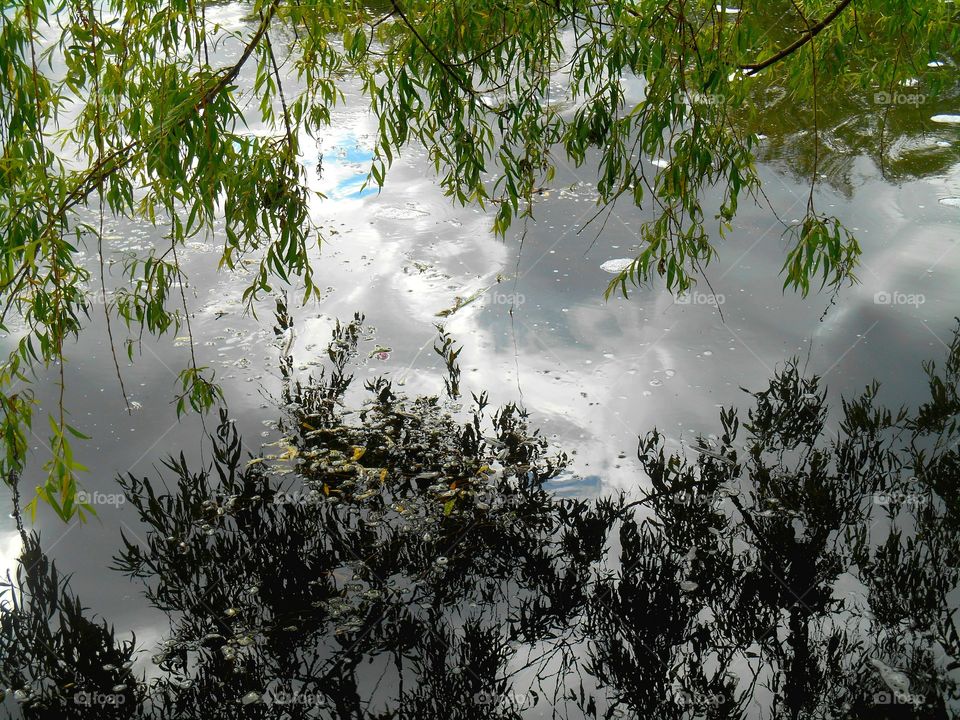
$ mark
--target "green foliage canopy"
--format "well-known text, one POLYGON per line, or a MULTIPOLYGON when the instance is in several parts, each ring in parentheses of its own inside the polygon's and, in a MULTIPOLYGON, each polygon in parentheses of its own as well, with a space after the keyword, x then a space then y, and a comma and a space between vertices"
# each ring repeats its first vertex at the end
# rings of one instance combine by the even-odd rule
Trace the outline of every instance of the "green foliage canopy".
MULTIPOLYGON (((309 249, 321 238, 310 222, 303 169, 297 162, 299 138, 324 131, 348 73, 360 79, 380 127, 369 182, 380 186, 397 154, 414 142, 426 148, 443 188, 455 201, 493 208, 495 231, 503 235, 516 219, 531 216, 535 190, 550 181, 559 162, 596 166, 600 210, 622 198, 654 211, 640 231, 642 252, 608 288, 608 293, 661 276, 670 290, 685 291, 715 254, 710 234, 729 230, 740 202, 761 192, 749 119, 763 109, 752 101, 770 88, 812 112, 811 132, 817 137, 820 108, 833 94, 867 95, 918 81, 928 95, 955 90, 958 19, 955 4, 938 0, 751 0, 734 9, 698 0, 254 0, 247 29, 234 33, 242 48, 226 65, 216 51, 225 32, 206 19, 210 4, 197 0, 12 0, 0 12, 0 326, 16 315, 28 328, 0 369, 3 453, 0 469, 7 477, 22 469, 35 405, 22 384, 39 368, 59 368, 60 408, 50 416, 49 478, 37 494, 65 518, 89 509, 75 506, 78 470, 68 439, 82 434, 67 422, 62 400, 64 344, 79 333, 94 307, 85 288, 91 281, 107 297, 102 258, 110 249, 103 218, 143 218, 163 229, 166 246, 127 259, 125 282, 104 305, 107 319, 120 320, 134 336, 190 330, 178 250, 190 238, 209 236, 217 219, 225 221, 220 264, 226 270, 251 261, 259 268, 243 296, 250 303, 279 283, 300 282, 307 299, 315 295, 309 249), (276 134, 254 136, 246 131, 251 96, 258 115, 276 134), (98 279, 77 258, 79 248, 94 249, 102 259, 98 279), (635 105, 625 99, 624 78, 642 78, 643 96, 635 105), (720 191, 719 207, 705 208, 706 190, 720 191), (241 90, 241 72, 254 76, 253 90, 241 90)), ((819 146, 816 140, 806 216, 788 229, 792 242, 783 266, 784 284, 807 294, 813 282, 834 286, 853 278, 860 246, 837 219, 820 214, 814 203, 819 146)), ((194 361, 182 374, 178 410, 208 408, 220 397, 211 372, 194 361)), ((885 122, 877 122, 880 148, 885 122)))

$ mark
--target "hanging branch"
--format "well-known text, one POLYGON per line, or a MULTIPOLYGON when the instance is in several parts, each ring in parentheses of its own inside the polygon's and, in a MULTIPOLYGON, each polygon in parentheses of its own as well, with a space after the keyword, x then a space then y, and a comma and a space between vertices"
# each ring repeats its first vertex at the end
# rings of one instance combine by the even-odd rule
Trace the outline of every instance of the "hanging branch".
POLYGON ((853 0, 842 0, 833 10, 819 22, 812 26, 808 26, 807 31, 793 43, 762 62, 751 64, 740 65, 738 69, 745 70, 748 77, 756 74, 768 67, 788 57, 811 41, 828 26, 851 4, 853 0))

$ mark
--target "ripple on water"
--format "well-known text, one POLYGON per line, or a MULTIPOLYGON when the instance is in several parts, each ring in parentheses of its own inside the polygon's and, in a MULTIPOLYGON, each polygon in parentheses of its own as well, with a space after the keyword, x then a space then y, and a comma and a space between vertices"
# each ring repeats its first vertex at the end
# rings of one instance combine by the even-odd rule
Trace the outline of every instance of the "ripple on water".
POLYGON ((386 206, 378 209, 375 214, 377 217, 387 219, 413 219, 428 216, 429 212, 413 202, 408 202, 401 206, 386 206))

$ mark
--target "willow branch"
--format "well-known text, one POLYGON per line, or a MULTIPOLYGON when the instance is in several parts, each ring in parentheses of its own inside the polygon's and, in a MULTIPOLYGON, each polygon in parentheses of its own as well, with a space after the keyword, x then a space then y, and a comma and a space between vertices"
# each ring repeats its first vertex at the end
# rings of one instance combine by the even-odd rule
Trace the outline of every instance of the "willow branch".
POLYGON ((755 64, 740 65, 739 69, 747 71, 746 76, 751 76, 780 61, 792 54, 812 40, 829 25, 851 4, 854 0, 841 0, 835 8, 819 22, 812 26, 794 42, 781 50, 766 60, 755 64))
MULTIPOLYGON (((147 138, 132 140, 125 145, 100 159, 86 171, 76 185, 65 197, 56 210, 48 215, 47 221, 40 234, 47 232, 70 210, 85 201, 87 197, 99 187, 104 180, 121 166, 133 151, 148 145, 156 138, 152 132, 147 138)), ((281 0, 274 0, 268 8, 257 30, 253 35, 236 63, 220 70, 217 82, 199 96, 190 107, 191 112, 203 107, 227 87, 239 74, 241 70, 266 33, 281 0)), ((169 124, 165 129, 169 131, 169 124)))

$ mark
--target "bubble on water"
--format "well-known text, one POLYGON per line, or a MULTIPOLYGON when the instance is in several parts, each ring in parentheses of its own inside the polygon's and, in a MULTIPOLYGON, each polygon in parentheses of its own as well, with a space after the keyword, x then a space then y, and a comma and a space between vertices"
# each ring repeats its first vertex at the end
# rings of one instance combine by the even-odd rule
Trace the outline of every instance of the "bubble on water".
POLYGON ((663 385, 663 381, 657 378, 655 378, 649 381, 649 385, 653 387, 659 387, 663 385))
POLYGON ((676 373, 676 371, 668 368, 663 371, 663 373, 667 379, 674 377, 676 373))

